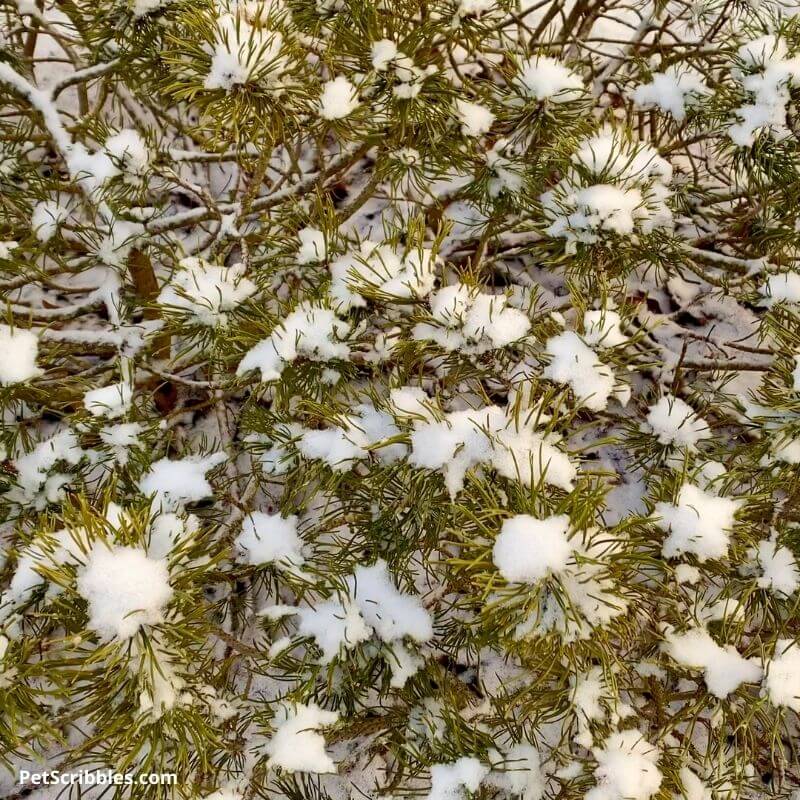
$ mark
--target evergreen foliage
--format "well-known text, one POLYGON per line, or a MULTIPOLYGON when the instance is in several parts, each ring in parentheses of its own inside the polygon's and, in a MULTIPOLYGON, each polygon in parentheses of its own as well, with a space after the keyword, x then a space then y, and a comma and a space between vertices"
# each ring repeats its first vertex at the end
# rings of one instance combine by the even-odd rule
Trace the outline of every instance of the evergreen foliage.
POLYGON ((800 158, 800 16, 793 0, 615 0, 6 0, 0 28, 0 265, 4 320, 0 325, 0 796, 330 800, 419 797, 428 800, 704 800, 799 796, 800 682, 800 158), (18 783, 18 773, 49 770, 177 774, 177 785, 37 787, 18 783))

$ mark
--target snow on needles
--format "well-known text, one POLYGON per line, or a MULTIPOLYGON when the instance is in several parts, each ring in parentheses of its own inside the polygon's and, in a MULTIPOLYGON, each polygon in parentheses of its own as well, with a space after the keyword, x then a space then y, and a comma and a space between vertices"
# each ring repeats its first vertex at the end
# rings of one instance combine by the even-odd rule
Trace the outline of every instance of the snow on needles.
POLYGON ((424 248, 411 249, 401 256, 394 247, 365 239, 357 249, 349 251, 331 262, 331 283, 329 291, 333 308, 341 315, 353 308, 366 307, 370 296, 383 301, 419 298, 428 295, 434 287, 437 260, 431 250, 424 248))
POLYGON ((761 573, 757 577, 757 584, 760 588, 769 590, 779 596, 790 598, 800 586, 800 569, 791 550, 784 546, 780 545, 773 539, 759 541, 756 547, 748 549, 748 557, 755 562, 756 570, 761 573))
POLYGON ((227 320, 227 312, 234 311, 246 300, 256 292, 256 286, 244 276, 245 267, 241 263, 226 267, 212 265, 200 258, 186 258, 181 261, 169 284, 162 289, 157 300, 165 306, 185 312, 193 316, 199 323, 211 326, 219 324, 224 325, 227 320))
POLYGON ((582 4, 570 0, 410 2, 327 0, 141 0, 68 4, 12 0, 0 16, 0 177, 4 195, 0 258, 4 318, 0 324, 0 729, 10 760, 0 771, 0 796, 9 795, 19 766, 120 765, 177 773, 183 794, 208 800, 394 798, 452 800, 709 800, 793 794, 800 781, 789 765, 800 702, 798 471, 800 459, 800 234, 797 157, 800 17, 790 1, 582 4))
POLYGON ((766 675, 764 681, 764 688, 772 704, 778 706, 784 706, 800 714, 800 646, 795 642, 789 639, 778 639, 775 645, 774 656, 768 663, 766 675))
POLYGON ((347 580, 348 597, 342 601, 331 599, 308 606, 270 605, 261 610, 262 615, 275 620, 289 615, 296 618, 298 635, 312 637, 322 653, 319 663, 326 664, 338 656, 375 636, 386 645, 386 657, 392 672, 391 686, 399 688, 422 666, 423 661, 408 648, 406 643, 421 645, 433 638, 433 625, 431 617, 417 596, 399 591, 395 586, 385 561, 379 560, 371 566, 359 566, 347 580))
POLYGON ((320 664, 328 664, 336 658, 342 656, 342 651, 351 650, 363 642, 369 640, 373 633, 372 628, 367 625, 357 605, 349 600, 341 603, 335 599, 316 603, 312 607, 281 605, 269 606, 261 610, 261 614, 272 619, 279 619, 285 616, 294 616, 297 620, 297 631, 300 636, 313 638, 317 647, 321 650, 320 664))
POLYGON ((629 338, 622 332, 622 321, 619 313, 604 308, 598 310, 586 311, 583 318, 585 330, 582 337, 585 343, 592 347, 610 348, 625 344, 629 338))
POLYGON ((275 721, 276 727, 275 733, 265 746, 265 751, 269 757, 267 764, 291 772, 332 773, 336 771, 336 765, 325 750, 325 740, 319 730, 334 724, 338 719, 338 713, 324 710, 315 704, 283 703, 278 709, 275 721))
POLYGON ((254 511, 245 518, 241 531, 234 542, 247 563, 257 566, 273 563, 282 568, 296 570, 304 563, 304 544, 297 531, 298 518, 295 514, 285 518, 278 514, 270 514, 254 511))
POLYGON ((431 768, 431 788, 425 800, 462 800, 469 794, 477 792, 483 779, 487 776, 489 769, 480 763, 479 759, 472 757, 463 757, 452 763, 448 764, 434 764, 431 768))
POLYGON ((596 354, 575 332, 566 331, 549 339, 546 344, 546 352, 552 359, 543 372, 543 376, 557 383, 569 385, 579 402, 591 410, 597 411, 605 409, 614 391, 615 379, 611 368, 601 362, 596 354))
POLYGON ((708 88, 700 75, 691 71, 674 66, 661 73, 653 73, 650 83, 639 85, 633 93, 633 101, 644 108, 656 106, 672 114, 677 122, 683 122, 686 116, 687 107, 692 107, 701 101, 703 97, 710 93, 708 88))
POLYGON ((164 458, 153 463, 150 469, 139 482, 139 488, 143 495, 152 497, 153 506, 168 512, 183 507, 188 503, 197 502, 211 495, 213 490, 206 477, 206 473, 225 460, 225 453, 216 453, 208 456, 194 456, 176 460, 164 458))
POLYGON ((329 120, 337 120, 349 116, 359 105, 357 89, 345 76, 339 76, 325 84, 319 103, 319 113, 322 118, 329 120))
POLYGON ((208 90, 220 89, 229 92, 235 87, 253 82, 262 82, 277 88, 281 83, 283 74, 287 67, 287 60, 283 52, 283 36, 279 31, 271 30, 264 25, 254 26, 241 15, 222 13, 216 21, 216 39, 213 47, 205 46, 211 56, 211 62, 203 87, 208 90))
POLYGON ((636 240, 638 233, 647 234, 659 229, 671 229, 673 224, 672 213, 666 202, 671 195, 672 166, 649 145, 624 142, 614 131, 606 131, 582 142, 573 158, 573 167, 554 188, 540 196, 545 217, 549 220, 548 235, 565 238, 567 253, 575 253, 578 243, 591 244, 615 236, 636 240))
POLYGON ((495 115, 487 108, 480 104, 460 99, 456 101, 456 107, 458 118, 461 123, 461 130, 464 135, 470 137, 479 137, 489 132, 495 119, 495 115))
POLYGON ((36 334, 30 331, 18 328, 11 328, 6 325, 0 324, 0 347, 4 356, 0 360, 0 385, 6 386, 31 380, 42 374, 36 363, 39 342, 36 334))
POLYGON ((387 568, 386 562, 380 560, 370 567, 358 567, 348 582, 351 597, 358 606, 365 620, 383 641, 390 642, 407 637, 418 642, 428 641, 434 635, 430 616, 417 597, 402 593, 396 589, 387 568))
POLYGON ((103 543, 97 543, 87 556, 87 564, 78 571, 77 590, 88 603, 89 627, 105 638, 123 640, 134 636, 143 625, 156 625, 164 621, 163 612, 172 595, 166 561, 150 559, 144 551, 133 547, 107 546, 103 543))
POLYGON ((707 423, 682 399, 671 396, 663 396, 652 406, 648 410, 646 421, 642 428, 656 436, 659 443, 663 445, 677 445, 696 450, 697 442, 711 438, 711 432, 707 423))
POLYGON ((333 359, 346 359, 351 351, 344 340, 351 330, 350 324, 338 318, 332 310, 304 301, 280 322, 271 335, 248 351, 240 362, 236 374, 242 375, 251 370, 260 370, 262 381, 277 381, 286 364, 302 357, 317 361, 327 361, 333 359))
POLYGON ((517 83, 523 93, 540 101, 548 100, 555 103, 564 103, 573 101, 580 98, 585 89, 582 78, 555 59, 544 56, 538 56, 522 63, 517 79, 517 83))
POLYGON ((525 486, 535 485, 539 480, 569 490, 578 471, 566 455, 556 447, 558 439, 551 434, 537 433, 535 420, 530 417, 516 420, 507 416, 505 410, 495 405, 481 409, 449 412, 441 421, 417 422, 411 436, 411 452, 407 460, 413 467, 442 470, 448 490, 453 498, 463 488, 466 470, 484 464, 489 465, 505 477, 518 480, 525 486))
POLYGON ((664 502, 657 503, 655 510, 657 516, 656 524, 668 533, 662 548, 665 558, 673 558, 687 552, 695 555, 700 562, 724 557, 728 551, 731 532, 735 524, 735 514, 743 505, 743 501, 717 496, 686 482, 680 489, 676 505, 664 502))
POLYGON ((696 628, 683 633, 677 633, 670 631, 666 632, 664 649, 676 662, 688 668, 702 670, 708 690, 716 697, 723 699, 733 692, 743 683, 752 683, 760 681, 762 676, 762 668, 755 659, 745 659, 732 645, 721 646, 716 643, 706 629, 696 628))
POLYGON ((83 402, 85 408, 93 417, 104 417, 115 419, 127 413, 131 406, 133 394, 133 387, 126 381, 91 390, 84 395, 83 402))
POLYGON ((600 747, 593 748, 592 752, 598 765, 593 772, 598 784, 586 793, 585 800, 647 800, 657 793, 664 777, 658 767, 660 753, 657 748, 647 742, 637 730, 624 730, 610 735, 600 747))
POLYGON ((739 80, 743 92, 749 101, 734 110, 735 121, 729 127, 728 134, 733 142, 742 147, 752 146, 758 133, 765 132, 774 139, 781 139, 792 135, 786 124, 786 108, 791 99, 790 89, 800 78, 800 57, 788 57, 788 50, 785 41, 769 33, 744 44, 737 51, 737 62, 731 73, 739 80))
POLYGON ((555 516, 540 521, 529 515, 518 515, 505 521, 494 545, 493 552, 493 559, 501 574, 507 581, 514 582, 535 583, 543 578, 550 572, 559 572, 565 568, 574 550, 568 541, 569 519, 565 516, 555 516))
POLYGON ((419 322, 413 329, 414 338, 422 340, 432 340, 448 351, 458 350, 478 354, 492 349, 505 347, 525 337, 530 329, 530 320, 522 311, 508 306, 508 298, 503 295, 495 295, 481 292, 476 288, 461 284, 455 284, 441 289, 432 295, 430 301, 432 322, 419 322))

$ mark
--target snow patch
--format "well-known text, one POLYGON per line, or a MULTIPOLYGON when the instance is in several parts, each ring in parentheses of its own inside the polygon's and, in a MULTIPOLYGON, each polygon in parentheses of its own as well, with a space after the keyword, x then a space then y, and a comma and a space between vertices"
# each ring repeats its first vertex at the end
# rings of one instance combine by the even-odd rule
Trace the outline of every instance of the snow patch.
POLYGON ((145 625, 156 625, 164 621, 163 612, 173 593, 165 560, 152 559, 140 548, 113 545, 109 547, 105 543, 97 542, 88 555, 86 565, 78 571, 77 590, 88 603, 89 626, 103 638, 123 640, 131 638, 145 625))

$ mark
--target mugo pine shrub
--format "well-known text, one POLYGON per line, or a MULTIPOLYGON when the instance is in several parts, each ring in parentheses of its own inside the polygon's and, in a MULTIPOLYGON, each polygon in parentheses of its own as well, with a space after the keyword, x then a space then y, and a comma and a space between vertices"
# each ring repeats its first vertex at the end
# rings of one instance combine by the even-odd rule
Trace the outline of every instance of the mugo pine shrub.
POLYGON ((2 273, 0 499, 0 797, 346 800, 728 800, 800 796, 800 5, 781 0, 4 0, 0 42, 0 269, 2 273), (47 785, 19 779, 22 772, 176 774, 171 785, 47 785))

